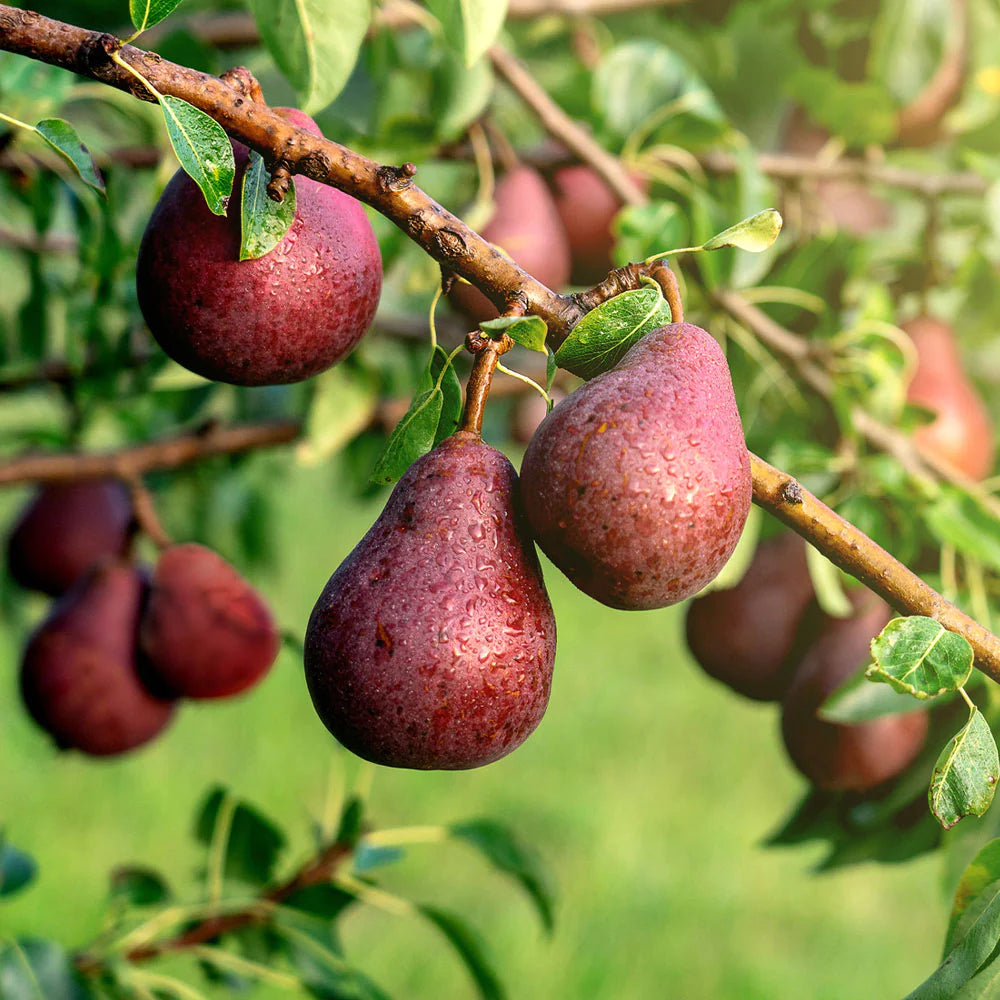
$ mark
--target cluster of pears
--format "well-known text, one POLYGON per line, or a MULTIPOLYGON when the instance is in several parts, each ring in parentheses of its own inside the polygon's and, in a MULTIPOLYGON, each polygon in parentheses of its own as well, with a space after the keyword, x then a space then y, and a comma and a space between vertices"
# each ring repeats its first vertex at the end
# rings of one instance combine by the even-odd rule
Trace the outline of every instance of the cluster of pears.
POLYGON ((337 739, 358 755, 385 765, 426 769, 462 769, 488 764, 515 749, 537 727, 549 699, 557 629, 534 547, 535 542, 580 590, 610 607, 638 610, 668 606, 694 594, 718 573, 736 545, 748 513, 751 491, 749 460, 723 349, 706 331, 682 322, 657 329, 635 344, 616 367, 585 384, 559 403, 534 431, 518 477, 508 459, 467 426, 416 461, 398 482, 377 522, 331 577, 310 617, 305 640, 305 675, 318 714, 337 739))
POLYGON ((796 767, 818 787, 833 790, 867 791, 899 775, 918 756, 928 729, 927 712, 917 711, 852 725, 826 721, 817 714, 825 699, 870 661, 869 644, 893 616, 887 604, 869 591, 855 588, 848 593, 854 613, 844 618, 831 618, 818 608, 807 565, 804 541, 788 532, 762 542, 745 576, 732 588, 712 591, 690 602, 686 622, 687 641, 693 656, 707 673, 747 698, 781 703, 781 730, 790 759, 796 767))
POLYGON ((134 525, 128 490, 114 480, 97 480, 42 487, 24 510, 7 540, 8 567, 14 580, 58 598, 29 640, 22 658, 20 680, 23 699, 32 716, 60 747, 98 756, 118 755, 149 741, 169 724, 178 698, 222 698, 246 689, 264 677, 278 653, 279 638, 267 604, 233 567, 211 550, 196 544, 171 545, 162 552, 152 573, 129 558, 134 525))
MULTIPOLYGON (((584 164, 573 164, 557 169, 548 180, 537 170, 525 164, 507 171, 497 182, 494 194, 495 211, 482 230, 483 237, 503 249, 516 263, 546 286, 558 290, 569 284, 590 285, 604 278, 613 265, 611 255, 614 244, 612 222, 623 203, 594 169, 584 164)), ((497 308, 481 291, 466 283, 457 283, 450 292, 451 301, 475 324, 498 316, 497 308)))

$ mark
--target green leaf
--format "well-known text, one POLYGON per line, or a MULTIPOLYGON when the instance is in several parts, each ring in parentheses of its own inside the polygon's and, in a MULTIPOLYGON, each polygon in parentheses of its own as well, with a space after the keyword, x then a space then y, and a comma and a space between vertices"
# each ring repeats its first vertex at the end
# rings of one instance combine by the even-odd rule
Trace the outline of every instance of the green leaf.
POLYGON ((739 222, 714 236, 703 244, 702 249, 709 251, 727 247, 735 247, 742 250, 755 253, 763 252, 771 247, 780 233, 783 222, 781 215, 776 209, 769 208, 739 222))
POLYGON ((554 380, 558 370, 558 365, 555 358, 555 353, 548 346, 546 349, 546 391, 551 392, 554 380))
POLYGON ((362 833, 364 817, 364 800, 360 797, 355 795, 348 798, 343 806, 335 839, 337 843, 353 847, 359 839, 362 833))
POLYGON ((309 113, 323 109, 337 97, 350 77, 371 19, 371 0, 337 0, 336 4, 322 0, 250 0, 250 6, 262 38, 279 68, 299 94, 299 104, 309 113))
POLYGON ((163 20, 180 4, 183 0, 129 0, 129 7, 131 20, 138 32, 144 31, 163 20))
POLYGON ((0 835, 0 898, 13 895, 30 884, 35 878, 37 874, 37 864, 31 856, 8 843, 0 835))
POLYGON ((486 110, 492 97, 494 80, 492 68, 488 60, 482 59, 467 67, 464 58, 449 51, 444 53, 439 65, 434 69, 432 79, 433 85, 429 110, 435 125, 435 133, 442 143, 455 141, 461 138, 468 126, 486 110))
POLYGON ((453 946, 468 970, 483 1000, 505 1000, 507 995, 502 982, 486 955, 483 941, 462 919, 451 913, 432 906, 422 905, 417 908, 428 920, 436 926, 453 946))
POLYGON ((451 49, 463 57, 467 66, 472 66, 487 50, 493 43, 498 35, 506 17, 508 0, 427 0, 427 6, 440 21, 446 42, 451 49))
POLYGON ((661 252, 666 248, 680 246, 688 241, 688 221, 680 206, 675 202, 664 200, 652 200, 645 205, 626 205, 615 218, 612 228, 617 238, 614 253, 614 262, 620 266, 632 261, 644 260, 661 252))
POLYGON ((985 909, 1000 893, 1000 839, 994 839, 985 845, 964 870, 955 891, 944 948, 945 955, 962 940, 985 909))
POLYGON ((484 819, 455 824, 449 827, 449 834, 477 849, 494 867, 515 879, 521 886, 534 904, 543 925, 550 934, 554 926, 553 894, 547 873, 539 858, 521 842, 509 827, 497 821, 484 819))
POLYGON ((974 709, 967 724, 955 735, 939 756, 930 782, 929 799, 931 811, 945 829, 949 829, 967 815, 981 816, 987 811, 992 801, 1000 771, 997 747, 988 723, 978 709, 974 709))
POLYGON ((969 981, 994 950, 1000 938, 1000 894, 996 894, 970 927, 967 934, 948 952, 938 969, 916 989, 906 996, 903 1000, 954 1000, 962 986, 969 981))
POLYGON ((208 115, 187 102, 169 95, 162 95, 161 103, 169 139, 181 166, 201 189, 210 211, 217 215, 225 216, 235 177, 235 164, 232 145, 224 129, 208 115))
POLYGON ((833 70, 814 66, 803 66, 791 76, 787 84, 788 93, 804 103, 818 123, 833 133, 844 137, 851 147, 885 143, 894 136, 896 128, 896 109, 892 98, 882 87, 870 82, 854 82, 840 79, 833 70))
POLYGON ((939 541, 953 545, 957 550, 973 558, 996 571, 1000 571, 1000 524, 995 517, 982 509, 972 497, 952 491, 948 491, 923 511, 928 526, 939 541))
POLYGON ((75 972, 70 956, 62 947, 52 942, 35 939, 0 942, 0 996, 5 1000, 85 1000, 93 994, 75 972))
POLYGON ((867 676, 872 680, 885 682, 898 691, 922 699, 932 698, 945 692, 956 690, 966 682, 972 671, 974 656, 971 645, 965 638, 947 630, 939 622, 927 617, 894 618, 871 643, 871 650, 875 663, 867 670, 867 676))
POLYGON ((314 391, 306 419, 304 440, 296 447, 296 456, 304 465, 315 465, 329 458, 369 425, 377 408, 378 400, 377 388, 368 374, 343 364, 332 367, 314 378, 314 391))
MULTIPOLYGON (((262 814, 241 801, 236 806, 233 814, 223 870, 224 877, 254 885, 264 884, 271 879, 279 856, 286 844, 285 834, 262 814)), ((206 847, 211 844, 220 809, 227 794, 224 789, 218 787, 209 792, 198 811, 194 831, 196 839, 206 847)))
POLYGON ((820 707, 817 714, 828 721, 852 725, 891 715, 901 714, 921 709, 908 693, 901 693, 886 684, 875 683, 867 677, 867 668, 862 668, 833 692, 820 707))
POLYGON ((586 314, 576 325, 556 352, 555 357, 558 366, 584 379, 589 379, 614 367, 643 335, 671 322, 670 310, 659 288, 647 286, 611 298, 586 314))
POLYGON ((290 184, 289 189, 280 203, 268 197, 267 188, 270 177, 262 157, 255 151, 251 150, 243 180, 241 206, 241 234, 240 260, 256 259, 264 256, 278 245, 294 221, 296 209, 296 200, 294 184, 290 184))
POLYGON ((74 127, 67 121, 57 118, 48 118, 38 122, 35 127, 40 136, 71 165, 85 183, 106 196, 105 184, 95 165, 91 154, 80 138, 74 127))
POLYGON ((371 476, 371 482, 381 485, 388 485, 397 481, 415 460, 428 452, 456 429, 461 415, 461 386, 453 365, 448 362, 448 353, 437 345, 418 383, 415 395, 407 412, 393 431, 382 450, 371 476))
POLYGON ((110 886, 112 900, 120 900, 129 905, 139 907, 156 905, 170 901, 172 894, 166 880, 156 871, 146 867, 129 865, 116 867, 111 873, 110 886))
POLYGON ((537 352, 546 353, 546 346, 547 326, 542 318, 535 316, 519 317, 503 316, 480 323, 481 329, 491 333, 506 333, 515 343, 537 352))

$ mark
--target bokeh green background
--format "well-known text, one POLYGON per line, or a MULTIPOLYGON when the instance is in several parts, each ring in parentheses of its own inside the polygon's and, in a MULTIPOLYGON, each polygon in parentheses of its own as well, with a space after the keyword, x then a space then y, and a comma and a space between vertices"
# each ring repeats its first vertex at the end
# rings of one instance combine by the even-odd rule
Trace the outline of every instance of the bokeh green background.
MULTIPOLYGON (((381 827, 440 823, 485 816, 505 819, 546 859, 558 889, 556 932, 548 940, 520 892, 463 845, 447 843, 412 848, 404 861, 380 873, 383 885, 395 892, 462 912, 484 934, 515 1000, 558 997, 771 1000, 784 997, 842 1000, 899 997, 915 986, 936 964, 948 911, 939 858, 927 857, 898 866, 863 865, 817 878, 809 870, 823 855, 819 845, 767 851, 760 844, 804 789, 782 755, 774 707, 744 703, 696 671, 682 641, 683 608, 632 614, 607 610, 586 598, 548 566, 547 579, 558 619, 559 645, 552 702, 540 728, 516 754, 485 769, 458 774, 375 770, 370 799, 371 819, 381 827)), ((184 705, 173 727, 155 744, 123 760, 99 762, 55 753, 24 715, 18 701, 15 676, 24 627, 8 621, 0 634, 0 820, 12 841, 34 852, 42 869, 36 887, 0 907, 0 934, 53 936, 71 947, 85 943, 101 929, 109 870, 121 862, 141 862, 163 870, 185 897, 196 900, 203 853, 190 837, 193 812, 209 786, 221 782, 281 821, 290 834, 289 869, 308 851, 311 818, 321 815, 328 786, 352 787, 358 763, 336 747, 312 711, 296 657, 286 650, 268 679, 249 695, 226 704, 184 705)), ((252 460, 258 474, 283 476, 275 520, 277 563, 254 580, 273 602, 283 627, 300 633, 323 583, 378 513, 384 498, 349 500, 334 465, 307 470, 261 454, 252 460)), ((360 907, 344 920, 347 956, 397 998, 463 998, 475 995, 463 967, 429 925, 360 907)), ((23 495, 9 490, 0 497, 0 515, 9 519, 23 495)), ((288 992, 262 986, 254 996, 280 998, 288 992)), ((40 615, 45 604, 32 598, 26 612, 40 615)))

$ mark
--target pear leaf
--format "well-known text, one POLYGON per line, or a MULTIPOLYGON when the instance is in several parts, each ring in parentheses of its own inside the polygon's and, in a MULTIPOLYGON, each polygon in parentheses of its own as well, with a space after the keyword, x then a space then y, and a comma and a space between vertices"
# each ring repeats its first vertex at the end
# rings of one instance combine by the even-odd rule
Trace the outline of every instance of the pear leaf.
POLYGON ((464 57, 466 65, 471 67, 487 50, 494 42, 502 27, 507 14, 508 0, 427 0, 427 6, 440 22, 446 43, 451 49, 464 57))
POLYGON ((70 123, 58 118, 48 118, 38 122, 35 127, 39 135, 71 165, 84 182, 106 197, 106 192, 104 182, 97 170, 90 152, 82 142, 74 127, 70 123))
POLYGON ((885 684, 874 683, 868 678, 865 667, 854 674, 827 697, 817 712, 819 717, 830 722, 852 725, 888 716, 911 712, 921 708, 910 695, 899 692, 885 684))
POLYGON ((489 333, 506 333, 515 343, 525 347, 530 350, 542 353, 546 352, 545 340, 547 333, 547 327, 543 319, 537 316, 518 317, 510 316, 502 316, 497 318, 480 323, 480 328, 489 333))
POLYGON ((708 251, 728 247, 733 247, 750 252, 759 253, 769 249, 777 238, 781 230, 783 221, 779 212, 772 207, 739 222, 713 237, 702 245, 702 249, 708 251))
POLYGON ((558 366, 584 379, 589 379, 614 367, 635 343, 644 335, 671 322, 670 310, 659 287, 647 286, 625 292, 606 301, 587 313, 576 325, 556 352, 555 359, 558 366))
POLYGON ((221 216, 225 215, 235 179, 235 164, 232 145, 224 129, 208 115, 187 102, 169 95, 162 95, 160 101, 170 141, 182 167, 200 188, 211 212, 221 216))
POLYGON ((183 0, 129 0, 130 17, 138 33, 142 32, 163 20, 180 4, 183 0))
POLYGON ((938 759, 932 775, 929 791, 929 802, 931 811, 945 829, 949 829, 967 815, 982 816, 988 809, 993 799, 1000 770, 997 746, 989 726, 979 709, 974 709, 967 723, 947 744, 938 759))
POLYGON ((945 692, 956 690, 966 682, 972 671, 974 655, 970 643, 963 637, 947 630, 936 620, 922 616, 892 619, 870 645, 874 662, 866 674, 870 679, 887 683, 896 690, 922 700, 935 697, 945 692))
POLYGON ((289 188, 281 202, 276 202, 268 196, 267 189, 270 177, 262 157, 255 151, 251 151, 243 180, 241 207, 241 234, 240 261, 263 257, 278 245, 294 221, 296 210, 296 200, 294 184, 290 184, 289 188))

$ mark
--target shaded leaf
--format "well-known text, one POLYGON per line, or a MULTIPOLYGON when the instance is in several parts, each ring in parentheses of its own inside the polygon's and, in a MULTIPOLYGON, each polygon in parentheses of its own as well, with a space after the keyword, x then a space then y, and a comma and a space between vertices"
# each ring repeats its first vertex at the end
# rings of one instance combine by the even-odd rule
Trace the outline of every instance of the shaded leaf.
POLYGON ((353 846, 358 840, 362 833, 364 817, 364 800, 358 796, 352 796, 347 799, 342 810, 335 839, 337 843, 353 846))
POLYGON ((262 156, 251 149, 243 179, 241 205, 241 237, 240 260, 256 259, 264 256, 279 244, 295 219, 296 208, 295 188, 293 180, 281 203, 268 197, 267 188, 270 178, 262 156))
POLYGON ((975 709, 966 724, 945 747, 937 761, 930 783, 929 800, 931 811, 946 830, 968 815, 981 816, 986 812, 992 801, 1000 771, 997 747, 989 726, 979 710, 975 709))
POLYGON ((106 196, 105 184, 95 165, 91 154, 72 125, 64 120, 57 118, 49 118, 38 122, 35 127, 40 136, 69 163, 84 182, 106 196))
POLYGON ((961 941, 989 903, 1000 893, 1000 839, 994 839, 985 845, 964 870, 955 891, 944 948, 945 955, 961 941))
POLYGON ((508 0, 427 0, 427 6, 441 23, 445 39, 450 48, 462 56, 467 66, 472 66, 494 42, 506 18, 508 0))
POLYGON ((163 112, 169 139, 181 166, 201 189, 211 213, 225 216, 235 178, 235 164, 232 145, 224 129, 208 115, 187 102, 169 95, 163 95, 160 102, 163 112))
POLYGON ((322 0, 250 0, 250 6, 263 40, 279 68, 299 94, 299 104, 310 114, 325 107, 340 93, 351 74, 371 19, 371 0, 339 0, 335 4, 322 0))
POLYGON ((110 882, 111 900, 121 900, 129 905, 138 907, 155 905, 166 902, 171 898, 172 894, 166 880, 157 872, 151 868, 139 866, 119 866, 112 871, 110 882))
POLYGON ((0 837, 0 898, 13 895, 30 884, 35 878, 37 874, 37 865, 33 857, 10 844, 0 837))
POLYGON ((644 260, 661 252, 666 248, 679 246, 687 242, 688 221, 681 207, 675 202, 664 200, 652 200, 645 205, 626 205, 617 215, 612 228, 617 237, 613 261, 619 266, 632 261, 644 260))
POLYGON ((502 316, 495 319, 482 322, 479 327, 488 332, 495 333, 506 332, 515 343, 537 352, 546 353, 546 346, 547 326, 542 318, 535 316, 520 317, 502 316))
POLYGON ((927 699, 962 686, 971 674, 974 656, 970 643, 963 637, 947 630, 936 620, 922 616, 892 619, 870 645, 875 663, 867 670, 867 676, 872 680, 885 682, 899 692, 909 694, 919 699, 927 699))
POLYGON ((783 222, 781 215, 776 209, 769 208, 737 223, 711 238, 703 244, 702 249, 709 251, 729 247, 735 247, 742 250, 755 253, 763 252, 771 247, 780 233, 783 222))
POLYGON ((440 377, 442 396, 442 408, 434 441, 435 446, 457 430, 461 419, 463 408, 462 386, 454 365, 448 362, 448 354, 442 347, 436 346, 431 363, 431 376, 435 381, 440 377))
POLYGON ((494 867, 515 879, 521 885, 532 901, 546 930, 550 933, 554 926, 554 901, 548 875, 540 859, 520 841, 509 827, 496 821, 485 819, 456 824, 449 827, 450 835, 476 848, 494 867))
MULTIPOLYGON (((262 814, 247 804, 239 801, 233 813, 223 870, 224 877, 259 886, 270 880, 280 853, 286 844, 285 834, 262 814)), ((221 788, 214 788, 206 797, 198 812, 195 824, 195 838, 207 847, 211 844, 218 816, 227 792, 221 788)))
POLYGON ((957 550, 1000 572, 1000 524, 995 517, 982 509, 971 497, 948 490, 940 498, 925 509, 924 516, 928 526, 940 542, 952 544, 957 550))
POLYGON ((296 446, 296 456, 304 465, 315 465, 329 458, 369 425, 377 408, 378 400, 377 388, 367 374, 346 365, 337 365, 319 374, 314 380, 315 387, 306 419, 304 440, 296 446))
POLYGON ((586 314, 574 327, 567 338, 554 354, 557 365, 584 379, 589 379, 614 367, 634 344, 647 333, 671 322, 670 311, 659 287, 647 287, 625 292, 608 300, 586 314))
POLYGON ((129 0, 129 6, 131 21, 139 33, 164 20, 183 0, 129 0))
POLYGON ((395 847, 372 846, 367 844, 362 840, 356 848, 353 858, 353 868, 355 872, 362 873, 397 862, 405 856, 405 852, 401 848, 395 847))
POLYGON ((421 905, 417 908, 427 919, 437 927, 453 946, 468 970, 483 1000, 505 1000, 507 995, 502 982, 485 953, 484 943, 478 934, 459 917, 451 913, 432 906, 421 905))
POLYGON ((900 714, 922 709, 909 694, 900 692, 885 684, 875 683, 867 677, 867 668, 863 668, 852 676, 832 693, 819 708, 818 715, 825 720, 845 724, 855 724, 893 715, 900 714))
POLYGON ((85 983, 75 972, 70 956, 59 944, 38 939, 26 939, 18 941, 7 941, 0 943, 0 996, 5 1000, 86 1000, 93 995, 85 983))

